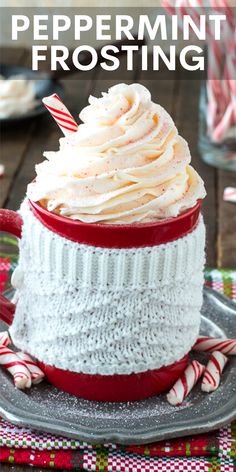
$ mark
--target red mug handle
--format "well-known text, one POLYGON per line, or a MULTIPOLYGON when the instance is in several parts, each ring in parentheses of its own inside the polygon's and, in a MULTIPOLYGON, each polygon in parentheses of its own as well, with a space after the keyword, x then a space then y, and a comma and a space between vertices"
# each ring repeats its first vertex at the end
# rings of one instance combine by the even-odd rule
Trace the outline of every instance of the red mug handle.
MULTIPOLYGON (((0 231, 4 231, 9 233, 19 238, 21 237, 22 225, 22 218, 17 212, 5 209, 0 209, 0 231)), ((2 295, 0 293, 0 319, 6 323, 10 326, 13 320, 15 311, 15 305, 8 300, 2 295)))

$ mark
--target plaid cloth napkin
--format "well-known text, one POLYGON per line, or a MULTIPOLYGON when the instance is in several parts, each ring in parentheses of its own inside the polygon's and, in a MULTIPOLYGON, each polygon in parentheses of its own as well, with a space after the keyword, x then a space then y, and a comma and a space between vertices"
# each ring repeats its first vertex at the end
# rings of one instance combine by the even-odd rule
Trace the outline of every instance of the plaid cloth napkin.
MULTIPOLYGON (((79 440, 74 440, 46 433, 37 432, 25 427, 18 427, 0 418, 0 462, 12 464, 26 464, 41 467, 95 471, 128 472, 223 472, 236 472, 236 422, 226 426, 214 432, 191 437, 158 442, 142 446, 121 446, 113 444, 101 445, 93 445, 79 440)), ((2 233, 0 240, 0 291, 6 290, 10 285, 10 276, 17 263, 17 244, 15 240, 2 233)), ((209 269, 205 273, 206 285, 218 290, 236 301, 236 271, 209 269)))

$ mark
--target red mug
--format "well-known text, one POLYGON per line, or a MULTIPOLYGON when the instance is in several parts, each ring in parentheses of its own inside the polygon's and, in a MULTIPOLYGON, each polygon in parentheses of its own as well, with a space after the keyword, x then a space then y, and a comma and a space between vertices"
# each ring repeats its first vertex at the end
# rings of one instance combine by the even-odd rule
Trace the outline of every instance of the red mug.
MULTIPOLYGON (((197 226, 202 201, 198 201, 196 205, 175 218, 171 218, 162 222, 126 225, 91 224, 69 219, 50 212, 38 203, 29 202, 30 207, 36 218, 46 227, 59 235, 76 242, 100 247, 115 248, 124 248, 154 246, 170 242, 188 234, 197 226)), ((188 362, 188 354, 175 363, 158 369, 137 373, 133 373, 125 375, 104 375, 80 373, 65 370, 37 361, 39 366, 44 372, 49 382, 58 388, 69 393, 89 400, 104 401, 126 401, 139 400, 165 392, 170 388, 185 369, 188 362)), ((0 213, 0 229, 21 238, 22 220, 20 215, 14 211, 2 209, 0 213)), ((0 319, 10 326, 14 318, 15 306, 2 295, 0 295, 0 319)))

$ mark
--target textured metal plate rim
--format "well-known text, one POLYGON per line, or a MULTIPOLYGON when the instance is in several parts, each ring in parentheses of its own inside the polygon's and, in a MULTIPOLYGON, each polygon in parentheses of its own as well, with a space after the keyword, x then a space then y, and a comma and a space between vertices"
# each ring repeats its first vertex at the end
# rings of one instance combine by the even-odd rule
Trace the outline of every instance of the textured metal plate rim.
MULTIPOLYGON (((14 388, 10 377, 0 370, 0 376, 3 380, 0 384, 0 416, 18 425, 30 427, 37 430, 49 432, 94 443, 143 444, 159 440, 201 433, 213 430, 227 424, 236 418, 236 358, 231 358, 230 362, 223 375, 223 382, 219 389, 210 395, 204 394, 199 389, 194 389, 191 399, 182 407, 177 408, 169 406, 163 396, 154 397, 141 402, 131 402, 127 404, 99 404, 75 398, 61 392, 46 384, 35 387, 27 394, 14 388)), ((203 325, 203 332, 230 337, 235 337, 236 325, 236 304, 225 297, 209 289, 205 289, 202 321, 203 325)))
POLYGON ((217 417, 213 413, 212 420, 208 419, 205 423, 199 424, 199 421, 192 418, 188 421, 173 425, 164 425, 155 430, 135 432, 135 436, 128 436, 126 430, 118 432, 110 428, 109 431, 99 433, 99 430, 95 433, 87 431, 80 426, 79 432, 74 432, 62 421, 52 425, 52 421, 49 417, 47 421, 44 417, 43 423, 36 419, 34 420, 33 415, 24 417, 19 411, 15 414, 7 412, 7 407, 11 408, 11 405, 6 403, 4 408, 0 408, 0 416, 18 426, 27 426, 38 431, 60 435, 73 439, 78 439, 95 444, 111 443, 125 445, 146 444, 157 441, 171 439, 191 435, 209 432, 219 428, 231 422, 236 419, 235 399, 231 406, 233 410, 227 415, 220 415, 220 411, 217 417))

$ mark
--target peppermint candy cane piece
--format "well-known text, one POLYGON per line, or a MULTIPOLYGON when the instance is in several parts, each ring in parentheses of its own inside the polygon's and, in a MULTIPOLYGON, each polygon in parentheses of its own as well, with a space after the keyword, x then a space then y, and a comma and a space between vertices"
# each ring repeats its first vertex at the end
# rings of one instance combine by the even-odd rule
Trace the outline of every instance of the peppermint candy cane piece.
POLYGON ((174 385, 167 395, 167 400, 171 405, 175 406, 180 405, 187 396, 203 374, 205 367, 197 361, 195 359, 185 370, 184 372, 174 385))
POLYGON ((3 177, 5 173, 5 166, 2 164, 0 164, 0 177, 3 177))
POLYGON ((236 340, 230 339, 223 339, 213 338, 205 336, 200 336, 197 340, 195 344, 192 349, 196 351, 205 352, 210 352, 219 351, 224 354, 229 355, 236 355, 236 340))
POLYGON ((15 352, 14 352, 5 346, 0 346, 0 364, 4 367, 13 375, 15 386, 19 389, 29 388, 31 385, 31 375, 29 371, 24 362, 19 359, 15 352))
POLYGON ((11 344, 11 340, 8 332, 6 331, 0 333, 0 346, 2 345, 7 347, 8 346, 11 344))
POLYGON ((45 376, 45 375, 42 371, 36 364, 33 360, 27 353, 20 351, 21 352, 17 352, 17 357, 19 357, 26 365, 31 374, 32 384, 37 384, 41 382, 45 376))
POLYGON ((226 187, 224 190, 223 198, 225 200, 223 201, 236 202, 236 188, 232 187, 226 187))
POLYGON ((211 355, 210 359, 206 367, 203 378, 201 386, 201 390, 208 393, 216 390, 218 387, 220 383, 220 377, 223 370, 228 361, 228 359, 225 355, 218 351, 214 351, 211 355))
POLYGON ((42 99, 43 103, 50 113, 62 131, 65 136, 69 136, 78 130, 78 125, 73 117, 61 100, 58 95, 54 93, 51 95, 42 99))

